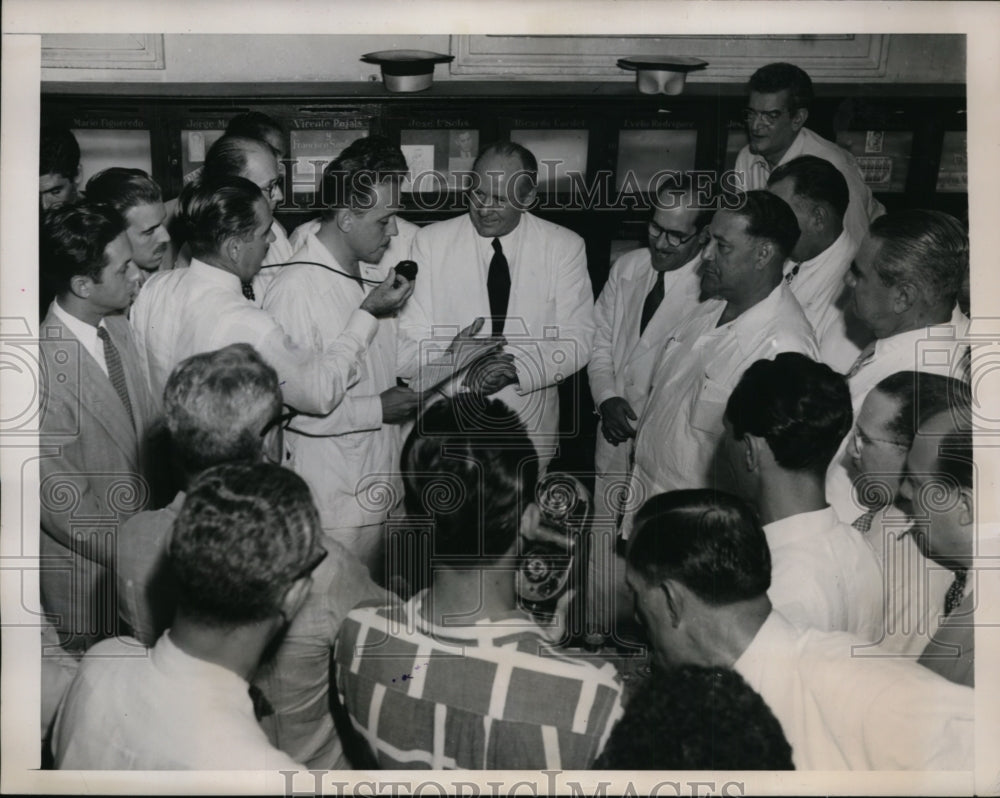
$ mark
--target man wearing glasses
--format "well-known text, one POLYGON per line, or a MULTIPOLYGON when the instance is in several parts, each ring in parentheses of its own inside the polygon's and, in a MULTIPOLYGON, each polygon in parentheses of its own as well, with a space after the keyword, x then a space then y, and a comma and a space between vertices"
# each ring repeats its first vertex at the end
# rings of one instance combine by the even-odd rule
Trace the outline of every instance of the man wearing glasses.
MULTIPOLYGON (((265 142, 245 137, 227 134, 216 141, 209 150, 199 179, 205 181, 217 180, 229 177, 243 177, 259 187, 271 212, 271 224, 270 229, 273 239, 261 265, 261 270, 253 279, 245 294, 260 307, 267 287, 277 271, 268 267, 277 266, 290 260, 293 252, 285 229, 273 215, 275 210, 284 198, 282 170, 272 147, 265 142)), ((191 258, 190 248, 183 246, 178 256, 176 266, 181 267, 189 265, 191 258)))
MULTIPOLYGON (((713 213, 707 202, 700 203, 692 180, 686 175, 675 181, 666 180, 658 189, 652 215, 647 226, 647 247, 628 252, 616 261, 595 306, 595 333, 593 351, 588 370, 591 392, 601 418, 595 451, 595 539, 591 545, 592 562, 599 551, 606 551, 605 562, 610 563, 614 549, 609 539, 621 509, 616 499, 627 484, 629 440, 635 436, 635 423, 645 406, 650 376, 667 334, 698 300, 703 232, 713 213)), ((590 579, 591 591, 588 604, 596 614, 607 602, 600 583, 608 575, 595 572, 590 579)), ((592 622, 608 631, 607 622, 594 616, 592 622)), ((618 558, 619 569, 623 575, 624 561, 618 558)))
POLYGON ((799 67, 786 63, 771 63, 757 70, 750 78, 748 107, 744 110, 749 142, 737 155, 735 171, 744 176, 744 190, 765 189, 772 169, 802 155, 815 155, 834 164, 847 180, 850 191, 850 201, 844 223, 853 241, 860 242, 866 233, 869 222, 884 213, 884 207, 872 196, 851 156, 844 150, 805 127, 813 94, 812 84, 808 75, 799 67))
MULTIPOLYGON (((312 570, 312 588, 299 613, 292 618, 287 634, 252 680, 266 695, 273 711, 259 720, 271 743, 307 766, 324 769, 341 766, 342 749, 329 708, 329 673, 331 649, 345 614, 359 601, 384 599, 385 593, 372 582, 364 565, 341 545, 320 535, 323 550, 332 554, 312 570)), ((248 344, 238 344, 188 358, 172 374, 165 389, 164 413, 178 468, 188 483, 210 468, 228 463, 278 462, 284 459, 283 433, 291 414, 283 412, 277 373, 248 344)), ((123 528, 117 558, 118 610, 140 644, 153 646, 170 624, 178 601, 178 584, 167 567, 167 551, 175 521, 183 511, 187 494, 182 490, 167 508, 137 514, 123 528)))

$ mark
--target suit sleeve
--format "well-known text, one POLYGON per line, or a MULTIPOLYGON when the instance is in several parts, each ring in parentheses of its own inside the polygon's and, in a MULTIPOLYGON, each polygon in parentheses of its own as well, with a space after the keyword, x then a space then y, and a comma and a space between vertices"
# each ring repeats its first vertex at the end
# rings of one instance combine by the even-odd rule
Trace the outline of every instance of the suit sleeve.
POLYGON ((609 277, 594 307, 594 320, 595 328, 591 358, 587 368, 591 392, 595 407, 599 407, 604 401, 617 395, 615 380, 614 356, 615 310, 621 271, 620 261, 612 269, 609 277))
POLYGON ((587 266, 584 241, 574 234, 551 244, 548 249, 551 265, 543 264, 544 268, 556 269, 554 296, 538 300, 546 303, 541 330, 535 330, 536 337, 529 346, 508 346, 506 350, 514 355, 518 381, 516 391, 522 395, 561 383, 589 363, 594 333, 594 300, 587 266))

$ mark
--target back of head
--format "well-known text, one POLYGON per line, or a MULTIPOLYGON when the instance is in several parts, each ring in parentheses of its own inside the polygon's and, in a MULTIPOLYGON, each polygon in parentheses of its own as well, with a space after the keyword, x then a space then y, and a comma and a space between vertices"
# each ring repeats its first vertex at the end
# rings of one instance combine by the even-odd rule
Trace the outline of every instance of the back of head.
POLYGON ((273 156, 273 150, 269 145, 258 139, 245 136, 238 136, 226 134, 215 141, 206 154, 201 176, 202 180, 213 181, 228 177, 243 176, 247 167, 248 155, 255 152, 265 153, 269 156, 273 156))
POLYGON ((232 237, 248 238, 258 225, 257 214, 257 203, 263 199, 262 191, 252 182, 242 177, 231 176, 215 179, 206 177, 203 173, 200 179, 184 187, 178 200, 177 220, 183 231, 185 239, 189 242, 193 257, 203 257, 213 255, 221 250, 226 240, 232 237))
POLYGON ((400 149, 385 137, 374 135, 357 139, 341 152, 339 156, 328 164, 324 170, 321 183, 321 199, 323 206, 330 209, 349 208, 365 209, 371 201, 373 187, 387 180, 401 180, 408 172, 407 162, 400 149))
POLYGON ((752 75, 749 81, 749 91, 764 94, 771 94, 783 91, 788 91, 789 95, 788 99, 789 111, 793 113, 801 108, 809 109, 813 99, 813 89, 811 80, 807 73, 800 68, 790 63, 776 62, 761 67, 752 75))
POLYGON ((681 583, 707 604, 717 606, 758 599, 765 595, 770 586, 771 561, 767 541, 755 513, 747 503, 730 494, 706 489, 672 491, 652 497, 638 510, 627 556, 628 564, 650 584, 660 583, 669 578, 681 583))
POLYGON ((958 220, 944 212, 918 209, 907 209, 886 214, 873 221, 869 229, 870 237, 880 246, 873 267, 884 284, 893 286, 906 282, 915 286, 924 304, 931 308, 950 308, 955 305, 961 285, 969 267, 969 241, 967 232, 958 220))
POLYGON ((267 144, 278 158, 283 152, 275 148, 273 142, 282 141, 284 136, 284 130, 277 121, 265 113, 254 110, 235 115, 229 122, 225 132, 225 136, 253 139, 267 144))
POLYGON ((320 530, 318 514, 306 483, 296 473, 270 463, 221 465, 202 473, 189 488, 175 523, 168 553, 178 589, 178 612, 201 625, 226 629, 260 622, 278 613, 286 590, 304 573, 320 530))
POLYGON ((407 511, 413 516, 434 518, 434 555, 473 558, 489 562, 506 553, 517 538, 520 518, 525 507, 534 500, 539 471, 536 453, 523 423, 513 411, 498 400, 486 399, 476 394, 463 394, 431 404, 420 416, 404 447, 401 458, 407 511))
POLYGON ((798 353, 780 353, 773 360, 759 359, 746 370, 728 400, 724 418, 732 425, 735 438, 741 439, 748 434, 765 439, 778 464, 786 470, 811 472, 820 477, 824 475, 840 444, 851 428, 853 417, 852 404, 847 380, 828 366, 798 353))
POLYGON ((281 394, 276 371, 248 344, 233 344, 222 349, 192 356, 178 365, 167 380, 164 395, 164 412, 174 452, 184 473, 193 475, 217 464, 260 461, 263 444, 261 431, 281 410, 281 394))
POLYGON ((773 260, 780 266, 793 250, 800 234, 800 229, 794 213, 784 200, 765 190, 757 190, 738 194, 741 205, 732 212, 745 218, 747 223, 746 229, 747 235, 769 241, 774 245, 776 251, 773 260))
POLYGON ((683 665, 646 679, 629 701, 624 716, 615 726, 601 755, 594 765, 595 769, 637 770, 794 770, 791 748, 779 722, 761 696, 752 689, 737 672, 726 668, 683 665))
POLYGON ((95 282, 100 282, 101 272, 107 264, 104 249, 124 231, 124 222, 113 206, 88 201, 74 205, 57 207, 42 214, 39 230, 39 259, 41 274, 52 290, 58 295, 69 290, 71 278, 80 275, 88 277, 95 282))
POLYGON ((39 176, 57 174, 72 181, 76 179, 79 171, 81 154, 78 143, 70 130, 62 126, 46 125, 41 128, 40 137, 40 149, 39 176))
POLYGON ((962 380, 926 372, 904 371, 895 373, 885 378, 875 386, 875 390, 893 400, 898 409, 888 425, 894 439, 910 446, 920 425, 939 413, 954 408, 957 413, 968 416, 971 406, 971 390, 969 385, 962 380))
POLYGON ((143 170, 123 167, 111 167, 96 174, 88 180, 85 191, 88 201, 103 202, 111 205, 123 216, 132 208, 141 205, 162 202, 162 194, 159 187, 143 170))
POLYGON ((794 193, 815 203, 828 205, 841 221, 846 212, 850 198, 848 185, 842 173, 830 161, 811 155, 804 155, 791 160, 775 168, 768 179, 768 185, 772 186, 782 180, 789 179, 793 181, 794 193))

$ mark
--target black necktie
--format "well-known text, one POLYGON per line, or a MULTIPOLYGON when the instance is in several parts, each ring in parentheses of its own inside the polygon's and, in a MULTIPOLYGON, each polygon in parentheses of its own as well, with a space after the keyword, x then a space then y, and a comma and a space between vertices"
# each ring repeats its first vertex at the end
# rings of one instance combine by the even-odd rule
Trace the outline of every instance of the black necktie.
POLYGON ((255 296, 253 288, 251 282, 242 282, 242 292, 245 298, 251 301, 255 301, 255 296))
POLYGON ((660 271, 657 275, 654 285, 645 299, 642 311, 640 323, 640 336, 642 335, 646 327, 661 303, 665 294, 665 272, 660 271))
POLYGON ((791 284, 794 279, 797 275, 800 269, 801 263, 796 263, 792 269, 785 275, 784 279, 787 284, 791 284))
POLYGON ((876 511, 872 510, 861 515, 852 522, 852 527, 862 533, 866 533, 870 531, 876 511))
POLYGON ((945 616, 950 615, 961 603, 964 597, 964 593, 967 577, 967 570, 955 571, 955 577, 946 594, 945 601, 945 616))
POLYGON ((104 354, 109 377, 113 386, 129 414, 130 420, 134 428, 135 424, 132 406, 129 398, 124 370, 119 352, 111 340, 109 333, 104 326, 97 327, 97 333, 103 344, 104 354))
POLYGON ((494 238, 492 245, 494 253, 490 263, 487 281, 487 285, 492 321, 492 334, 496 336, 501 335, 504 329, 510 294, 511 282, 509 267, 507 260, 503 252, 499 239, 494 238))

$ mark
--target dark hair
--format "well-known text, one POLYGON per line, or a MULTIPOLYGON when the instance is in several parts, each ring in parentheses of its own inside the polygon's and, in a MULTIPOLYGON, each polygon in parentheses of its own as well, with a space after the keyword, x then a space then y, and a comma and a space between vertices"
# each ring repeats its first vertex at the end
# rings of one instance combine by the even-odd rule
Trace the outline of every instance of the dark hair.
POLYGON ((70 282, 74 276, 82 275, 97 283, 101 283, 101 272, 107 266, 106 247, 124 231, 124 221, 112 206, 87 200, 73 205, 58 207, 44 212, 41 216, 39 230, 39 258, 41 273, 46 282, 57 295, 69 290, 70 282))
POLYGON ((77 178, 79 170, 81 153, 78 143, 71 131, 67 127, 52 125, 46 125, 41 128, 40 135, 40 148, 39 175, 58 174, 72 181, 77 178))
POLYGON ((800 229, 793 211, 783 199, 765 190, 756 190, 737 194, 740 202, 739 207, 732 209, 732 213, 742 216, 747 220, 746 233, 751 236, 771 241, 776 247, 782 264, 794 248, 800 235, 800 229))
MULTIPOLYGON (((533 189, 537 184, 538 167, 536 157, 528 148, 516 142, 508 140, 499 140, 484 147, 477 156, 473 164, 473 171, 477 171, 482 160, 488 156, 495 155, 505 158, 515 157, 519 160, 521 172, 529 177, 529 184, 533 189)), ((515 185, 519 187, 520 183, 516 181, 515 185)))
POLYGON ((407 511, 413 517, 433 517, 435 555, 494 560, 506 552, 517 538, 520 517, 525 507, 534 500, 538 476, 537 455, 523 423, 513 411, 500 401, 473 394, 464 394, 434 403, 421 414, 404 447, 401 458, 407 511))
POLYGON ((258 223, 257 214, 257 203, 265 197, 256 185, 245 178, 234 176, 212 179, 203 175, 200 179, 184 187, 178 200, 177 219, 184 231, 184 236, 190 245, 192 255, 196 257, 217 253, 230 237, 245 239, 251 236, 258 223))
POLYGON ((258 139, 245 136, 236 136, 227 134, 216 140, 207 152, 201 174, 201 179, 211 181, 219 180, 227 177, 242 176, 246 170, 249 154, 258 151, 273 157, 273 150, 269 145, 258 139))
POLYGON ((241 461, 254 462, 260 461, 263 441, 260 434, 265 425, 281 411, 281 394, 277 374, 249 344, 239 343, 215 351, 194 355, 181 362, 168 377, 164 393, 164 414, 173 449, 184 472, 192 476, 214 465, 241 461))
POLYGON ((708 489, 670 491, 654 496, 638 510, 627 556, 628 564, 649 583, 660 583, 668 578, 678 580, 707 604, 722 605, 758 598, 766 594, 771 582, 771 562, 768 544, 760 524, 750 505, 733 495, 708 489))
POLYGON ((212 626, 231 627, 262 621, 279 611, 285 592, 298 579, 312 552, 320 530, 318 513, 305 481, 293 472, 270 463, 220 465, 203 472, 190 486, 176 520, 168 552, 178 589, 178 609, 190 618, 212 626))
POLYGON ((874 264, 874 269, 884 284, 891 287, 903 282, 913 283, 921 293, 923 301, 931 307, 954 306, 965 275, 969 267, 969 243, 967 231, 958 220, 944 212, 918 209, 906 209, 881 216, 872 222, 869 229, 870 235, 880 245, 874 264))
POLYGON ((901 371, 884 378, 873 389, 893 400, 897 406, 897 410, 888 426, 895 438, 909 446, 912 442, 920 425, 936 414, 951 409, 968 411, 971 406, 971 390, 968 384, 961 380, 927 372, 901 371))
POLYGON ((266 139, 269 134, 283 139, 284 131, 282 127, 275 119, 260 111, 251 110, 234 116, 229 122, 225 131, 225 136, 253 139, 267 144, 276 157, 280 157, 281 152, 275 149, 266 139))
POLYGON ((789 111, 793 113, 801 108, 808 109, 813 99, 813 89, 811 80, 808 74, 800 68, 790 63, 779 62, 766 65, 758 69, 749 79, 749 91, 767 94, 788 91, 788 99, 789 111))
POLYGON ((162 202, 162 194, 158 185, 142 170, 133 168, 111 167, 96 174, 88 180, 85 191, 88 200, 109 203, 123 216, 132 208, 141 205, 162 202))
POLYGON ((962 426, 957 429, 949 431, 942 436, 939 443, 937 469, 941 474, 952 479, 959 486, 970 490, 973 489, 973 451, 972 430, 967 426, 962 426))
POLYGON ((655 674, 643 682, 629 701, 623 716, 615 726, 601 755, 594 764, 594 769, 637 770, 793 770, 792 751, 779 722, 763 698, 746 683, 740 674, 727 668, 683 665, 655 674))
POLYGON ((784 179, 792 179, 795 194, 816 203, 823 203, 829 205, 841 219, 846 214, 850 199, 849 189, 843 174, 829 161, 813 155, 804 155, 791 160, 775 168, 768 179, 768 186, 772 186, 784 179))
POLYGON ((777 462, 782 468, 798 471, 807 470, 821 475, 825 473, 841 442, 851 429, 853 418, 851 397, 846 378, 825 364, 817 362, 802 354, 787 352, 776 355, 773 360, 764 359, 756 361, 745 371, 730 396, 725 411, 725 418, 732 426, 734 435, 738 440, 749 434, 765 439, 777 462))
POLYGON ((321 183, 321 200, 325 208, 335 209, 355 207, 365 209, 371 206, 374 187, 387 180, 401 179, 408 171, 407 163, 400 149, 383 136, 368 136, 354 141, 324 168, 321 183))

